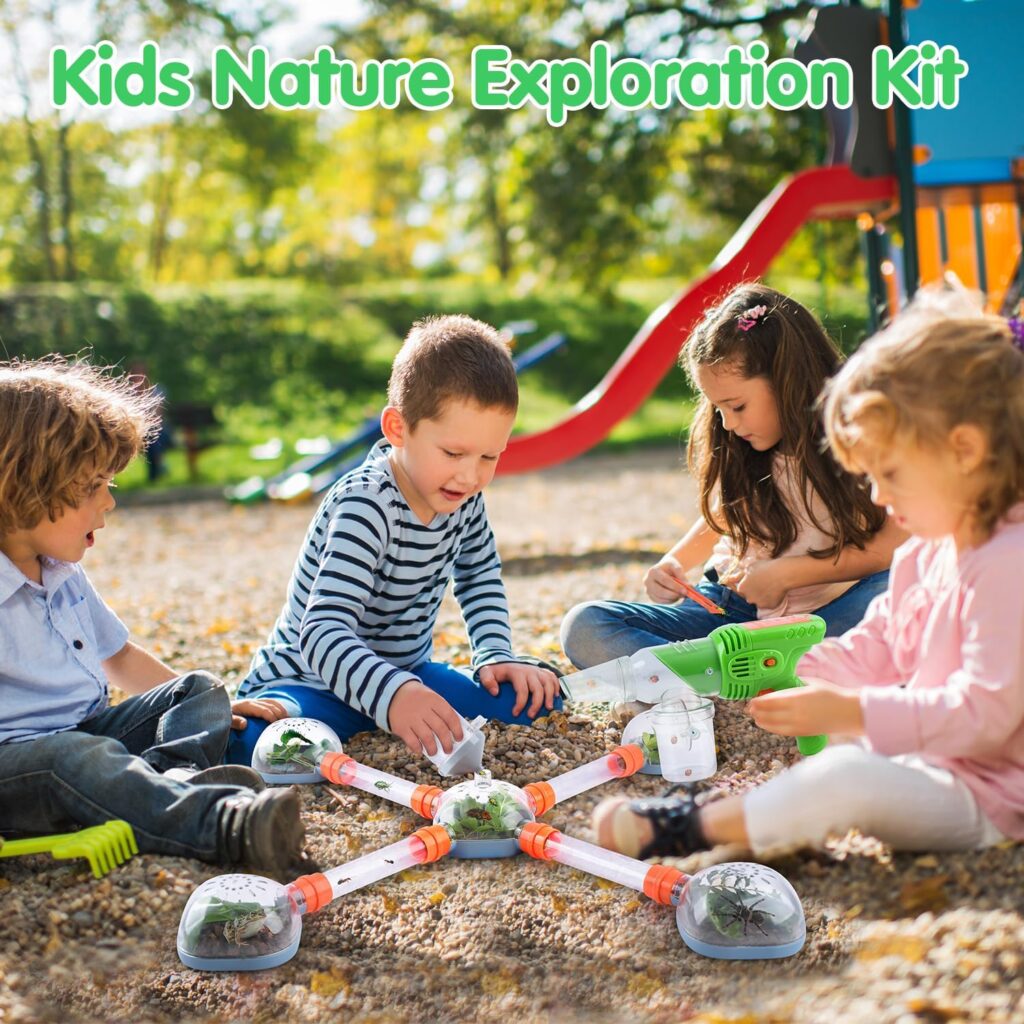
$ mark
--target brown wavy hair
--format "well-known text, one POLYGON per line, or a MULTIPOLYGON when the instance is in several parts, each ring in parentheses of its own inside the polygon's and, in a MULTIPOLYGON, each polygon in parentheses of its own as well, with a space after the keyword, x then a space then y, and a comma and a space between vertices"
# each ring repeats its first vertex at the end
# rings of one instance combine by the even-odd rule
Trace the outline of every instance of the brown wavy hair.
POLYGON ((446 403, 453 400, 471 401, 484 408, 500 408, 514 413, 518 407, 518 381, 508 346, 494 327, 465 315, 458 314, 429 317, 414 323, 394 361, 388 385, 388 402, 399 410, 411 430, 423 419, 433 419, 440 415, 446 403))
POLYGON ((765 545, 776 558, 796 541, 797 522, 772 480, 772 460, 777 449, 794 458, 797 484, 809 519, 833 541, 828 548, 809 552, 815 557, 835 559, 847 544, 862 548, 884 526, 885 512, 873 504, 862 479, 846 472, 827 449, 823 423, 815 404, 826 382, 842 365, 843 355, 816 318, 802 304, 758 282, 739 285, 708 310, 680 353, 680 362, 696 389, 695 372, 698 365, 732 369, 747 378, 763 377, 770 383, 777 403, 782 436, 779 446, 761 453, 725 429, 711 402, 702 394, 691 426, 687 463, 701 486, 701 514, 714 531, 731 536, 740 553, 754 540, 765 545), (832 515, 828 522, 818 522, 807 499, 812 488, 832 515), (738 321, 743 313, 760 305, 768 309, 748 331, 741 330, 738 321), (713 509, 716 492, 721 496, 720 508, 713 509))
POLYGON ((983 491, 974 510, 977 523, 986 539, 1009 508, 1024 498, 1024 352, 1015 345, 1006 320, 964 309, 964 296, 927 292, 902 315, 862 347, 828 386, 824 401, 825 425, 829 441, 841 463, 852 469, 862 467, 864 458, 895 441, 939 449, 946 441, 953 427, 970 423, 985 431, 989 449, 983 491))
POLYGON ((55 356, 36 361, 17 361, 0 364, 0 537, 20 529, 33 529, 45 516, 54 521, 65 507, 77 508, 89 483, 97 475, 112 475, 122 470, 140 450, 159 425, 159 397, 126 376, 111 376, 107 371, 82 361, 55 356))

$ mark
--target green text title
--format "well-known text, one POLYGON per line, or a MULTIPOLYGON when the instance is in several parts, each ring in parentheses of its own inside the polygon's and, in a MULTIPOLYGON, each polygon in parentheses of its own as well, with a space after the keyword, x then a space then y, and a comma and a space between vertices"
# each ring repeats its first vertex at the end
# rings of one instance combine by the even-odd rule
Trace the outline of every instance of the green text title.
MULTIPOLYGON (((588 58, 520 61, 505 46, 483 45, 472 50, 469 78, 471 104, 478 109, 515 110, 530 105, 544 112, 550 125, 562 126, 570 113, 587 107, 635 110, 681 106, 689 109, 748 108, 849 107, 853 101, 853 72, 846 60, 813 60, 806 64, 792 58, 768 59, 768 48, 762 41, 728 48, 718 60, 613 58, 609 43, 594 42, 588 58)), ((211 54, 211 103, 222 110, 236 103, 282 110, 395 108, 406 104, 425 111, 441 110, 454 102, 455 76, 446 62, 434 58, 353 61, 339 58, 331 47, 320 46, 311 60, 271 59, 265 47, 254 46, 242 57, 229 47, 216 47, 211 54)), ((182 59, 164 59, 156 42, 144 42, 132 58, 120 59, 114 43, 103 41, 80 49, 54 46, 50 62, 51 103, 59 108, 76 103, 89 107, 162 107, 175 110, 189 106, 196 98, 192 67, 182 59)), ((925 41, 894 53, 888 46, 875 47, 872 56, 872 102, 884 109, 898 101, 913 109, 952 108, 958 103, 960 83, 969 70, 954 46, 925 41)))

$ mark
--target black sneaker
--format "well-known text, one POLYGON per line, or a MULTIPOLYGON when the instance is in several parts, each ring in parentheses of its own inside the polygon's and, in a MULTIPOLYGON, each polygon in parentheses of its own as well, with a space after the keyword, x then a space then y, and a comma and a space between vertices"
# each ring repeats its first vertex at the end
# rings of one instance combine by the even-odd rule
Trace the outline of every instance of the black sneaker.
POLYGON ((641 860, 656 856, 684 857, 696 852, 711 848, 701 828, 696 802, 690 792, 677 795, 655 798, 636 799, 629 802, 628 809, 632 814, 650 820, 654 837, 642 848, 637 856, 641 860))

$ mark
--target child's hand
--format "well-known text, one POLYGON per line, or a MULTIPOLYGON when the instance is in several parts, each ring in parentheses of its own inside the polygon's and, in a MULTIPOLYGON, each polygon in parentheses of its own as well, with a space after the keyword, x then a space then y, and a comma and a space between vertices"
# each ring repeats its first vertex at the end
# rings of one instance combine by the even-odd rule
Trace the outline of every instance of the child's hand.
POLYGON ((450 753, 455 742, 461 740, 463 736, 458 714, 447 701, 418 680, 410 680, 400 686, 393 697, 389 708, 388 717, 390 730, 401 739, 412 753, 418 756, 425 752, 429 755, 436 755, 438 742, 446 753, 450 753))
POLYGON ((858 691, 841 688, 821 680, 816 680, 813 685, 779 691, 758 696, 749 702, 747 709, 757 725, 769 732, 787 736, 809 736, 827 734, 862 735, 865 729, 858 691))
POLYGON ((279 702, 270 698, 256 698, 252 699, 238 700, 232 702, 231 707, 232 713, 231 728, 235 731, 245 729, 247 725, 246 717, 256 717, 272 722, 289 717, 289 711, 279 702))
POLYGON ((791 587, 784 558, 752 562, 749 566, 725 574, 719 581, 722 585, 734 591, 750 603, 760 608, 772 608, 782 603, 787 593, 791 587))
POLYGON ((685 581, 685 572, 680 562, 672 556, 665 556, 647 571, 644 581, 644 587, 649 597, 656 603, 670 604, 676 602, 687 594, 680 581, 685 581))
POLYGON ((497 696, 500 682, 511 682, 516 695, 516 700, 512 709, 513 715, 519 715, 529 698, 530 704, 527 714, 531 718, 535 717, 543 704, 549 711, 553 709, 553 701, 559 690, 558 677, 549 670, 527 664, 511 662, 486 665, 477 672, 481 685, 493 696, 497 696))

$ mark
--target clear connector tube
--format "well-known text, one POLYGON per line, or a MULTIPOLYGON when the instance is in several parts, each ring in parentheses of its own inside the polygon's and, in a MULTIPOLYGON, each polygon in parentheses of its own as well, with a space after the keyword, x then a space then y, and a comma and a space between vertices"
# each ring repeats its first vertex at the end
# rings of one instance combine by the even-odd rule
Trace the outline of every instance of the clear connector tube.
POLYGON ((632 775, 644 766, 644 753, 641 747, 635 744, 627 744, 617 748, 612 752, 545 782, 529 784, 523 788, 528 797, 535 817, 539 817, 554 805, 613 779, 632 775))
POLYGON ((520 848, 534 858, 553 860, 641 892, 658 902, 675 906, 683 900, 687 888, 688 876, 676 869, 663 865, 652 865, 565 835, 552 827, 541 823, 528 823, 521 827, 519 837, 520 848))
POLYGON ((452 844, 451 835, 445 827, 431 825, 419 829, 405 839, 326 871, 301 877, 289 886, 289 892, 301 913, 309 913, 319 909, 333 900, 414 866, 438 860, 450 851, 452 844))
POLYGON ((343 753, 326 753, 318 763, 318 771, 330 782, 351 787, 410 808, 425 818, 433 818, 437 803, 442 792, 439 787, 420 785, 362 764, 343 753))
POLYGON ((592 667, 572 673, 560 679, 561 689, 571 703, 616 702, 633 700, 637 694, 630 657, 621 657, 592 667))
POLYGON ((572 703, 635 701, 651 704, 695 691, 707 694, 719 693, 721 678, 713 648, 700 641, 683 641, 640 650, 630 657, 622 657, 561 677, 561 689, 572 703), (656 652, 681 668, 675 672, 656 652))

